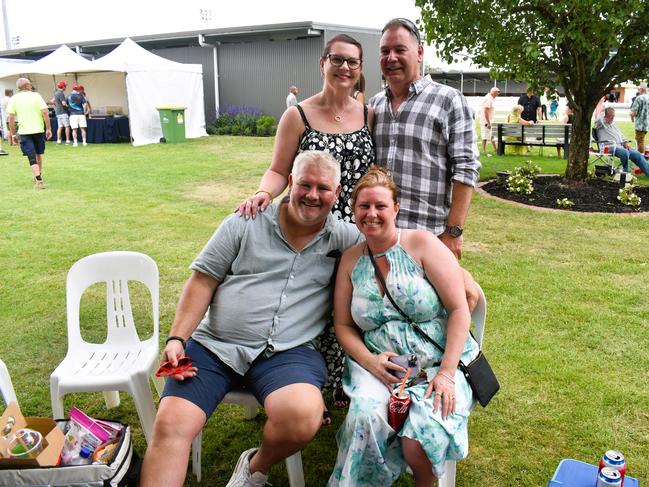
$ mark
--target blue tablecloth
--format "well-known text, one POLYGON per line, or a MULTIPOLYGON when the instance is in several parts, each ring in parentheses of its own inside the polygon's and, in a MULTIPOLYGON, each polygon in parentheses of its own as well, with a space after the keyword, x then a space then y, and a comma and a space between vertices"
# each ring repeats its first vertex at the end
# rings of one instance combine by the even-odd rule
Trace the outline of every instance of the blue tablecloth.
MULTIPOLYGON (((130 142, 130 133, 129 120, 127 116, 105 117, 97 117, 93 116, 93 118, 87 118, 87 143, 105 143, 130 142)), ((56 118, 50 118, 53 133, 52 140, 56 140, 56 133, 58 125, 56 118)), ((79 141, 80 139, 80 133, 78 132, 79 141)), ((61 138, 65 138, 64 133, 61 138)))
MULTIPOLYGON (((580 461, 569 459, 563 459, 560 463, 553 477, 549 482, 548 487, 594 487, 597 482, 597 477, 598 467, 595 465, 591 465, 580 461)), ((626 475, 624 481, 624 487, 639 487, 639 483, 637 479, 626 475)))

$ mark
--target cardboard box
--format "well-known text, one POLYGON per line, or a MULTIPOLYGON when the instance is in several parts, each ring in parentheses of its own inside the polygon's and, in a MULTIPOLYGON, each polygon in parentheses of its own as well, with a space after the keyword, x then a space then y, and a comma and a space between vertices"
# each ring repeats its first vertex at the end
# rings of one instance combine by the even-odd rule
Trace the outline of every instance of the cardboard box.
POLYGON ((0 432, 4 429, 10 416, 15 419, 14 432, 22 428, 29 428, 40 432, 43 436, 45 443, 45 447, 37 457, 32 459, 15 459, 8 456, 7 449, 9 442, 0 436, 0 469, 13 468, 49 467, 58 465, 64 442, 64 434, 57 426, 56 422, 50 418, 24 417, 16 403, 13 402, 8 405, 0 419, 0 432))

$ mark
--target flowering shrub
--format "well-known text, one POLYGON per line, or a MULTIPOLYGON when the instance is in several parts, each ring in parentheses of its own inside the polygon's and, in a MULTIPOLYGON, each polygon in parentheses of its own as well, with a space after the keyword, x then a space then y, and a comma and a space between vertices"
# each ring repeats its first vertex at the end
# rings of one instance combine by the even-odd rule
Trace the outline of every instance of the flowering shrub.
POLYGON ((617 198, 622 204, 629 206, 639 206, 641 202, 641 198, 636 194, 633 191, 635 187, 634 185, 627 185, 624 189, 620 189, 617 198))
POLYGON ((224 109, 212 126, 208 127, 207 131, 211 134, 226 135, 261 136, 271 136, 275 134, 276 130, 275 118, 268 115, 263 115, 261 111, 254 107, 244 106, 232 106, 224 109))
POLYGON ((540 172, 540 167, 529 160, 527 160, 524 166, 515 167, 512 175, 507 178, 507 189, 509 192, 521 194, 530 194, 534 191, 533 184, 533 180, 540 172))
POLYGON ((512 174, 507 180, 507 190, 512 193, 525 194, 531 194, 533 191, 533 182, 531 178, 516 174, 512 174))
POLYGON ((562 208, 569 208, 573 206, 574 206, 574 202, 570 201, 569 199, 564 197, 564 198, 557 199, 556 202, 557 206, 558 206, 562 208))

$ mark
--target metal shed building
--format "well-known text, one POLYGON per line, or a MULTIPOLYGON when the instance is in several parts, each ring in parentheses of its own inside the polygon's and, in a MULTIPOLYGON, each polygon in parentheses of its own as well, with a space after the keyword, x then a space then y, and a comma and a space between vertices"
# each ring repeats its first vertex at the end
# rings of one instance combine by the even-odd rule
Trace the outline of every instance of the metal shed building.
MULTIPOLYGON (((208 124, 214 121, 219 110, 240 106, 253 107, 278 119, 285 109, 285 101, 290 85, 296 85, 300 92, 297 99, 304 99, 320 91, 322 83, 319 67, 319 60, 325 44, 333 36, 343 33, 352 36, 362 44, 364 53, 363 73, 366 79, 366 93, 368 97, 379 91, 381 86, 381 76, 378 59, 381 30, 306 21, 291 23, 237 27, 131 37, 135 42, 158 55, 177 62, 202 64, 205 111, 205 119, 208 124)), ((93 58, 102 56, 120 44, 123 38, 65 43, 81 54, 93 58)), ((6 51, 0 52, 0 57, 36 59, 48 54, 60 46, 56 45, 6 51)))

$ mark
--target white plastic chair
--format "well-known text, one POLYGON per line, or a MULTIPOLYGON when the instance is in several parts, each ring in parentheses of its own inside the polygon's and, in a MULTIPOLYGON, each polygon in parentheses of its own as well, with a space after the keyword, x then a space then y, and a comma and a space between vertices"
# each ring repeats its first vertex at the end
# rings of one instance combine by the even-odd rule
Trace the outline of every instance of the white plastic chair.
MULTIPOLYGON (((140 421, 147 443, 151 436, 156 409, 149 383, 149 377, 156 368, 158 356, 159 275, 157 266, 151 258, 141 253, 124 251, 116 251, 95 254, 85 257, 74 264, 68 273, 66 286, 68 349, 66 356, 52 374, 50 387, 53 418, 64 418, 63 395, 73 392, 92 392, 103 391, 108 408, 119 405, 119 391, 127 391, 133 396, 140 421), (88 287, 99 282, 105 282, 107 286, 107 339, 103 344, 88 343, 81 338, 79 314, 81 296, 88 287), (146 285, 150 293, 152 306, 153 332, 151 338, 141 341, 135 328, 128 289, 128 281, 138 281, 146 285)), ((162 382, 153 380, 157 390, 161 391, 162 382)))
MULTIPOLYGON (((245 419, 253 419, 257 414, 260 405, 254 396, 250 393, 239 390, 228 392, 221 403, 237 404, 245 407, 245 419)), ((286 457, 285 461, 290 487, 305 487, 301 455, 299 451, 287 458, 286 457)), ((201 480, 201 461, 202 439, 202 432, 199 432, 192 442, 192 470, 199 483, 201 480)))
MULTIPOLYGON (((478 344, 482 347, 487 312, 486 299, 482 288, 476 283, 479 295, 478 302, 471 315, 472 321, 474 325, 474 337, 478 344)), ((454 487, 456 478, 456 461, 452 460, 447 460, 445 463, 445 474, 443 478, 438 480, 438 487, 454 487)))
POLYGON ((5 405, 7 405, 11 402, 18 404, 17 398, 15 393, 9 373, 7 368, 4 362, 0 359, 0 393, 4 401, 5 405))

